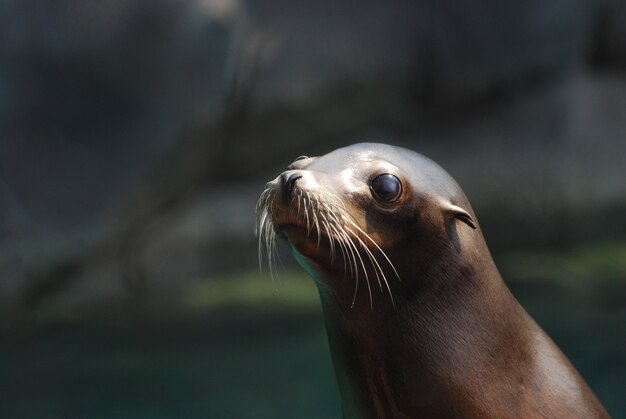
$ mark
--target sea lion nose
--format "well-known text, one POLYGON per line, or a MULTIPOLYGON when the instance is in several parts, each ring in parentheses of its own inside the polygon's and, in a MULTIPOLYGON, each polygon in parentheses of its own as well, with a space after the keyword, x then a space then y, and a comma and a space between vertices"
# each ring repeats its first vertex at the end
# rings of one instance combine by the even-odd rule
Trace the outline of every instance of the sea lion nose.
POLYGON ((303 177, 302 172, 295 170, 291 170, 284 172, 280 175, 281 182, 283 187, 284 194, 288 199, 291 195, 296 180, 297 180, 303 177))

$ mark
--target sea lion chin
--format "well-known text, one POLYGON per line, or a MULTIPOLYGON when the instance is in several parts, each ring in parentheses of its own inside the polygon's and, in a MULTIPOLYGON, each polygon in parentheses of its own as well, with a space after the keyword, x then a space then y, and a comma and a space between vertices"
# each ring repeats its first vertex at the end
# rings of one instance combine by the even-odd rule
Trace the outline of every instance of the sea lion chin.
POLYGON ((315 280, 319 290, 345 418, 528 417, 609 417, 599 401, 561 351, 517 302, 504 283, 492 259, 471 206, 459 185, 438 164, 412 151, 383 144, 364 143, 342 148, 320 157, 298 159, 267 186, 256 205, 260 255, 265 252, 272 270, 276 237, 285 237, 296 259, 315 280))

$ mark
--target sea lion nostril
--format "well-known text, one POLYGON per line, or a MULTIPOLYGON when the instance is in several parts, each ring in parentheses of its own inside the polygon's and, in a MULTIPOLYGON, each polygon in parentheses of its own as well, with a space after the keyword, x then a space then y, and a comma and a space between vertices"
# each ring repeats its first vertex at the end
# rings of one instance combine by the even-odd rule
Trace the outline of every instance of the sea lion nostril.
POLYGON ((280 176, 283 184, 284 190, 286 197, 290 197, 296 180, 302 178, 302 174, 298 172, 285 172, 280 176))

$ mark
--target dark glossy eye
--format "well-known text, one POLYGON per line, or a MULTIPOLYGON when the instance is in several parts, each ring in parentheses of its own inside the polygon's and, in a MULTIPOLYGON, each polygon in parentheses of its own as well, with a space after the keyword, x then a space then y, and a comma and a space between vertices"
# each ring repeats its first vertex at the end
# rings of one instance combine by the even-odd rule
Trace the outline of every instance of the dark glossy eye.
POLYGON ((391 203, 398 199, 402 191, 402 186, 400 180, 396 176, 389 174, 381 174, 372 180, 370 186, 373 196, 380 201, 384 203, 391 203))

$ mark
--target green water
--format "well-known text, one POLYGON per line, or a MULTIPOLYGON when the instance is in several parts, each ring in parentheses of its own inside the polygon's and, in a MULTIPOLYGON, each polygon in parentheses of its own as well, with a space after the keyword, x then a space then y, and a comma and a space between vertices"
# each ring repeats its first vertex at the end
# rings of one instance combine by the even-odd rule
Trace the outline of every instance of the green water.
POLYGON ((325 335, 319 320, 310 316, 291 316, 286 312, 278 316, 264 312, 240 314, 223 311, 203 323, 136 326, 120 330, 116 327, 64 327, 29 330, 3 337, 0 349, 0 418, 307 418, 336 417, 339 406, 325 335), (222 316, 232 318, 224 323, 222 316))
MULTIPOLYGON (((78 311, 60 302, 40 308, 40 319, 0 333, 0 418, 297 418, 301 419, 340 418, 340 405, 316 290, 311 280, 300 273, 290 273, 274 284, 254 272, 213 281, 200 282, 177 297, 181 305, 174 315, 162 315, 138 321, 133 314, 120 314, 106 319, 75 315, 78 311)), ((575 254, 572 258, 550 257, 548 265, 538 259, 531 263, 520 263, 528 256, 500 257, 504 278, 515 278, 509 285, 522 304, 571 359, 614 418, 626 418, 626 289, 625 260, 620 252, 605 265, 614 266, 611 271, 598 266, 588 272, 577 267, 571 260, 584 260, 585 254, 575 254), (545 280, 544 272, 568 273, 560 279, 545 280), (604 274, 599 277, 589 277, 589 272, 604 274)))

